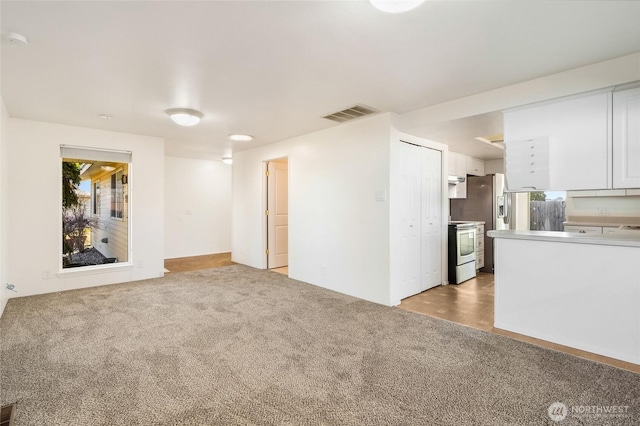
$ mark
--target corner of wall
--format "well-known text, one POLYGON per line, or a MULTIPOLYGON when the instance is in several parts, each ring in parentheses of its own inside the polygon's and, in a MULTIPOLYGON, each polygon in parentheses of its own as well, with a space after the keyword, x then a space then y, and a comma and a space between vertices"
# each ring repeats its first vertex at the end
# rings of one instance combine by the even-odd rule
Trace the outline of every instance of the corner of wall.
POLYGON ((8 240, 7 236, 8 222, 7 210, 8 202, 8 193, 7 189, 8 185, 7 154, 7 147, 8 143, 7 128, 9 117, 4 101, 0 95, 0 169, 0 318, 8 301, 7 291, 5 285, 8 281, 8 240))

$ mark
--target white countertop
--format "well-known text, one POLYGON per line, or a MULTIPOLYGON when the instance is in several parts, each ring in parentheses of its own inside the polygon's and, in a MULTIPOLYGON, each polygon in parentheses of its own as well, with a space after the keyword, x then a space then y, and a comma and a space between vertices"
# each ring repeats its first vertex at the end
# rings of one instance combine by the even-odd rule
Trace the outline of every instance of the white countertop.
POLYGON ((635 247, 640 248, 640 237, 635 235, 617 234, 613 235, 583 234, 564 232, 538 231, 518 230, 492 230, 487 233, 488 237, 538 241, 542 241, 566 243, 594 244, 601 245, 635 247))

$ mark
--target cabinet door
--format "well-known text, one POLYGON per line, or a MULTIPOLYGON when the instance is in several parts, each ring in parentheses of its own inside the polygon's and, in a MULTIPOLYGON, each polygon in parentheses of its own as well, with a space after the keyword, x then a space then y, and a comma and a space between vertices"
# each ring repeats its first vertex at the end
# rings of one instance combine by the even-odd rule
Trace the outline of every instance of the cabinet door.
POLYGON ((448 175, 455 176, 456 176, 456 160, 457 154, 453 152, 449 152, 448 155, 448 175))
POLYGON ((592 226, 581 226, 572 225, 568 226, 564 226, 564 230, 565 232, 569 232, 585 234, 602 234, 602 227, 592 226))
POLYGON ((467 156, 460 154, 456 154, 456 176, 466 176, 467 174, 467 156))
POLYGON ((640 188, 640 87, 614 92, 613 97, 613 188, 640 188))
POLYGON ((611 92, 594 92, 505 111, 504 116, 505 144, 505 169, 509 190, 562 190, 607 189, 611 187, 610 164, 611 160, 610 149, 611 138, 609 123, 609 115, 611 107, 611 92), (541 151, 536 156, 536 161, 526 162, 526 149, 532 149, 541 151), (537 141, 533 145, 524 141, 537 141), (544 141, 548 141, 548 153, 546 145, 544 141))
POLYGON ((476 158, 471 157, 467 157, 467 165, 466 172, 468 175, 481 176, 485 175, 484 165, 484 161, 476 158))

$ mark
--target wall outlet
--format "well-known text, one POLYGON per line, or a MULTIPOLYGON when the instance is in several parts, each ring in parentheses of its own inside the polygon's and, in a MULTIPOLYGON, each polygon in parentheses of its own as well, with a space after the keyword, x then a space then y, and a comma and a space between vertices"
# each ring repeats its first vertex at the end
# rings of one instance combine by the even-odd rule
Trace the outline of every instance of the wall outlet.
POLYGON ((328 269, 327 265, 322 265, 321 268, 321 272, 322 276, 328 276, 328 269))
POLYGON ((42 279, 50 279, 52 278, 51 271, 49 270, 43 270, 42 273, 42 279))
POLYGON ((144 268, 144 261, 142 260, 138 260, 137 263, 137 267, 140 268, 144 268))

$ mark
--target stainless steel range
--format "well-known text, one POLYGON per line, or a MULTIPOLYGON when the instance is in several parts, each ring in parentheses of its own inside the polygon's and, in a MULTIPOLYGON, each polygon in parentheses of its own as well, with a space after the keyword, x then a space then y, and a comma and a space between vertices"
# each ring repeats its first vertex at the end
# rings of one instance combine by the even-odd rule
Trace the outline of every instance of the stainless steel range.
POLYGON ((476 276, 476 226, 475 222, 461 221, 450 221, 448 228, 448 252, 449 262, 448 260, 449 283, 454 284, 458 284, 463 282, 476 276))

